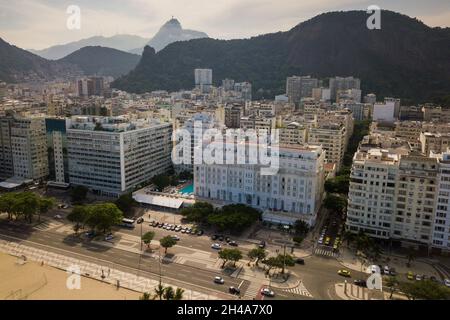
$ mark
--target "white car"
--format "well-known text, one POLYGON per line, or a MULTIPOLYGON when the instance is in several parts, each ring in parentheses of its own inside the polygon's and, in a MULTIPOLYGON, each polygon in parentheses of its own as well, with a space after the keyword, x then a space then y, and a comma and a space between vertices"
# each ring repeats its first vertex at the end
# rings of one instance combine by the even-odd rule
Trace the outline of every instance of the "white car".
POLYGON ((450 287, 450 279, 445 279, 444 282, 445 286, 450 287))
POLYGON ((57 214, 53 217, 56 219, 62 219, 62 216, 59 214, 57 214))
POLYGON ((389 274, 390 272, 390 267, 388 266, 384 266, 383 270, 385 274, 389 274))
POLYGON ((214 282, 220 284, 224 284, 224 279, 221 277, 220 276, 216 276, 214 279, 214 282))
POLYGON ((275 295, 275 293, 271 290, 268 288, 265 288, 261 289, 261 295, 267 296, 270 297, 274 297, 275 295))
POLYGON ((177 235, 172 235, 172 239, 176 241, 179 241, 180 239, 181 238, 177 235))
POLYGON ((113 239, 115 237, 111 234, 107 234, 105 237, 105 241, 109 241, 113 239))
POLYGON ((211 245, 212 250, 213 249, 220 250, 221 249, 221 245, 217 243, 215 243, 211 245))

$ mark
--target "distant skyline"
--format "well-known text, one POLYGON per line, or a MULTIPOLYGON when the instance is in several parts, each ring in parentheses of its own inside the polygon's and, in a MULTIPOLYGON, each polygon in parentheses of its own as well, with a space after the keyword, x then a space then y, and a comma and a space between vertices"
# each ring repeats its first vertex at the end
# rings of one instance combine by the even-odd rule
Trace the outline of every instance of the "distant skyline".
POLYGON ((417 18, 432 27, 450 27, 450 9, 449 0, 395 0, 318 0, 224 0, 220 1, 198 0, 165 0, 111 0, 107 1, 93 0, 18 0, 11 1, 0 0, 0 38, 24 49, 41 49, 82 39, 97 35, 110 36, 117 34, 132 34, 151 38, 165 22, 173 16, 179 20, 184 28, 206 32, 212 38, 226 39, 245 38, 262 34, 288 30, 299 23, 324 12, 344 10, 366 10, 368 6, 374 4, 384 9, 395 11, 417 18), (78 5, 81 10, 81 30, 67 30, 66 25, 67 15, 66 10, 69 5, 78 5))

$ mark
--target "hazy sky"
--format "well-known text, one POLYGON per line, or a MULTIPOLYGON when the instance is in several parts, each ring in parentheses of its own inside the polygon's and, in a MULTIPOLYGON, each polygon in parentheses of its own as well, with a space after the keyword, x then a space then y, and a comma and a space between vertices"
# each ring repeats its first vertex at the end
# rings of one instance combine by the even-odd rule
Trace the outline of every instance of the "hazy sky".
POLYGON ((151 38, 163 23, 173 16, 177 18, 185 28, 204 31, 211 37, 225 39, 248 37, 271 32, 288 30, 297 24, 323 12, 342 10, 366 10, 369 5, 375 4, 382 8, 400 12, 419 19, 431 26, 450 27, 450 0, 288 0, 68 0, 0 0, 0 37, 9 42, 23 48, 41 49, 52 45, 65 43, 96 35, 110 36, 118 33, 135 34, 151 38), (78 5, 81 10, 81 30, 68 30, 66 26, 67 16, 66 10, 69 5, 78 5))

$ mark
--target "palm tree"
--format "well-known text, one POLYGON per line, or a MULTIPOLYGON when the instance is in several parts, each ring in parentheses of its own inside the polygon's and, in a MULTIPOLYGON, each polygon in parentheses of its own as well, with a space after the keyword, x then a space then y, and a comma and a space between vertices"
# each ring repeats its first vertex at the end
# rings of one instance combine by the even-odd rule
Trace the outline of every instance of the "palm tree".
POLYGON ((177 288, 174 295, 173 300, 182 300, 184 292, 184 290, 180 288, 177 288))
POLYGON ((150 300, 150 293, 146 292, 138 299, 141 300, 150 300))
POLYGON ((175 295, 175 293, 172 287, 170 286, 166 288, 165 289, 163 295, 166 300, 173 300, 175 295))
POLYGON ((161 301, 165 291, 165 288, 160 282, 157 287, 156 286, 154 290, 155 292, 155 298, 158 297, 159 297, 159 301, 160 299, 161 301))

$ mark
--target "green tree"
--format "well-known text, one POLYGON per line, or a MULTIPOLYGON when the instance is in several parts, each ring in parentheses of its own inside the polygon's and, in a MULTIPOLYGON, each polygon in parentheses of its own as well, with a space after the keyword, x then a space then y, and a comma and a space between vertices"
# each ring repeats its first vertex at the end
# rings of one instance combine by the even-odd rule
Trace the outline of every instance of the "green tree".
POLYGON ((413 300, 417 299, 424 300, 450 300, 450 289, 434 281, 428 280, 421 280, 423 281, 407 282, 403 282, 399 284, 400 291, 404 293, 408 298, 413 300))
POLYGON ((40 197, 35 194, 36 193, 30 192, 22 192, 16 194, 15 200, 12 209, 15 214, 19 216, 23 216, 25 220, 31 223, 34 214, 36 214, 39 207, 40 197))
POLYGON ((296 234, 301 236, 305 236, 309 231, 309 224, 302 220, 297 220, 294 225, 294 229, 296 234))
POLYGON ((158 297, 160 301, 161 299, 162 301, 162 298, 165 292, 165 287, 160 283, 154 288, 155 294, 155 298, 158 297))
POLYGON ((171 181, 170 177, 169 176, 164 174, 159 174, 161 175, 154 176, 151 181, 157 188, 159 192, 163 191, 163 189, 170 185, 171 181))
POLYGON ((88 212, 86 206, 75 206, 72 210, 67 216, 67 218, 70 222, 75 223, 74 228, 75 233, 78 234, 79 229, 83 226, 88 216, 88 212))
POLYGON ((242 259, 242 252, 238 249, 221 249, 218 254, 220 259, 221 258, 224 261, 222 267, 223 268, 224 268, 227 262, 232 260, 235 266, 236 262, 242 259))
POLYGON ((173 236, 167 236, 160 239, 160 244, 164 249, 165 247, 165 254, 167 254, 167 250, 172 247, 176 244, 176 240, 171 237, 173 236))
POLYGON ((271 269, 276 268, 280 268, 283 266, 280 264, 280 260, 276 257, 270 257, 266 259, 261 262, 266 265, 268 267, 267 274, 269 274, 271 269))
POLYGON ((151 231, 147 232, 143 235, 141 240, 149 247, 151 242, 153 239, 155 235, 155 232, 151 231))
POLYGON ((150 300, 151 296, 150 293, 146 292, 142 293, 144 294, 138 299, 141 300, 150 300))
POLYGON ((169 287, 166 287, 164 291, 163 296, 165 300, 173 300, 175 295, 175 293, 172 287, 171 286, 167 286, 169 287))
POLYGON ((295 244, 299 246, 303 241, 305 239, 301 236, 295 236, 294 235, 293 240, 295 243, 295 244))
POLYGON ((184 290, 180 288, 177 288, 174 295, 173 300, 182 300, 183 298, 184 290))
POLYGON ((55 206, 56 200, 53 198, 41 198, 40 200, 39 198, 38 215, 38 219, 39 223, 41 219, 41 214, 45 214, 55 206))
POLYGON ((127 193, 120 196, 115 202, 116 206, 127 216, 131 216, 134 212, 133 208, 137 203, 133 198, 131 193, 127 193))
POLYGON ((75 186, 71 191, 70 193, 71 197, 71 201, 74 203, 82 203, 86 198, 88 192, 88 188, 87 188, 84 186, 75 186))
POLYGON ((249 227, 254 223, 260 219, 261 213, 259 210, 253 208, 243 204, 232 204, 230 205, 224 206, 220 209, 216 211, 208 217, 208 222, 219 230, 223 231, 227 230, 235 232, 241 232, 245 229, 249 227))
POLYGON ((343 197, 331 194, 327 194, 326 198, 325 198, 323 203, 324 207, 330 210, 333 210, 338 212, 341 213, 346 209, 347 205, 347 200, 343 197))
POLYGON ((121 210, 117 208, 116 204, 110 203, 100 203, 87 206, 87 215, 86 224, 92 228, 100 231, 105 233, 111 229, 111 227, 121 222, 123 218, 123 214, 121 210))
POLYGON ((282 270, 282 274, 284 274, 286 266, 294 266, 295 264, 295 260, 292 255, 286 254, 280 254, 275 258, 278 259, 278 265, 280 265, 282 270))
POLYGON ((255 260, 256 265, 258 265, 260 261, 265 259, 267 255, 267 251, 263 248, 258 247, 253 249, 248 252, 248 257, 253 260, 255 260))
POLYGON ((181 209, 181 213, 188 221, 202 224, 207 223, 209 215, 210 216, 213 212, 214 214, 214 207, 210 204, 206 202, 199 202, 201 201, 194 203, 192 206, 181 209))
POLYGON ((10 192, 12 193, 7 193, 0 196, 0 212, 4 212, 8 214, 8 220, 12 220, 15 212, 13 210, 14 204, 15 204, 18 193, 10 192))

